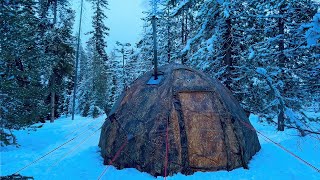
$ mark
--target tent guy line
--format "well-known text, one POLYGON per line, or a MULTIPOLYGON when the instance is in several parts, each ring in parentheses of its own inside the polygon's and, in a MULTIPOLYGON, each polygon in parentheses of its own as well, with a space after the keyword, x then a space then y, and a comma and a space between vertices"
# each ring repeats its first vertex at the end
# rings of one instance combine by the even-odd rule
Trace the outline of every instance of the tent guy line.
MULTIPOLYGON (((241 123, 245 123, 246 125, 245 127, 249 129, 249 130, 253 130, 254 132, 258 132, 261 136, 265 138, 267 137, 270 142, 275 143, 273 144, 279 145, 279 143, 277 143, 269 138, 265 135, 259 131, 256 130, 251 126, 247 123, 240 119, 241 123)), ((280 148, 285 149, 286 152, 289 153, 300 160, 301 160, 307 165, 311 167, 317 171, 319 171, 318 168, 315 167, 309 163, 293 153, 287 149, 282 146, 282 147, 280 148)), ((166 160, 165 163, 165 173, 164 178, 166 178, 167 174, 166 175, 167 163, 170 161, 167 161, 168 151, 168 142, 167 137, 168 139, 168 134, 166 134, 166 155, 165 157, 163 156, 166 160)), ((120 126, 118 127, 128 135, 128 133, 122 125, 118 120, 117 118, 113 118, 112 120, 117 122, 116 123, 120 126)), ((138 118, 132 113, 135 119, 140 119, 138 118)), ((145 138, 142 137, 142 139, 146 139, 149 143, 150 141, 145 138)), ((158 91, 157 96, 160 96, 159 92, 158 91)), ((159 102, 160 106, 164 106, 160 103, 159 102)), ((168 129, 167 130, 166 128, 166 133, 168 133, 168 129)), ((124 154, 128 156, 125 152, 124 154)), ((167 128, 168 128, 168 124, 167 126, 167 128)), ((135 138, 137 136, 136 134, 135 138)), ((131 113, 130 111, 129 113, 131 113)), ((166 122, 168 123, 168 121, 166 122)))
POLYGON ((264 139, 271 142, 282 149, 286 152, 293 156, 294 157, 310 167, 320 173, 320 169, 316 167, 310 163, 303 159, 286 148, 279 143, 278 143, 274 141, 273 140, 251 126, 245 122, 243 121, 241 121, 245 126, 251 130, 256 132, 261 135, 264 139))
MULTIPOLYGON (((26 165, 25 166, 14 173, 12 174, 17 174, 22 171, 26 169, 34 164, 38 163, 40 161, 52 153, 69 143, 76 139, 86 132, 90 130, 89 127, 88 129, 76 136, 65 142, 48 152, 35 160, 30 163, 26 165)), ((98 130, 102 128, 102 126, 98 129, 98 130)), ((88 137, 87 135, 86 137, 88 137)))
MULTIPOLYGON (((266 140, 269 141, 282 149, 297 159, 301 161, 305 164, 312 168, 318 172, 320 172, 320 169, 314 166, 310 163, 300 157, 287 149, 278 143, 274 141, 270 138, 254 128, 248 124, 242 121, 240 122, 243 124, 249 129, 253 131, 255 131, 260 135, 266 140)), ((55 151, 72 141, 85 132, 89 130, 87 130, 82 133, 66 142, 55 148, 39 158, 35 160, 19 170, 14 173, 14 174, 18 174, 18 173, 37 163, 44 158, 55 151)), ((122 151, 127 142, 126 140, 116 153, 112 161, 111 160, 111 164, 108 165, 101 174, 98 179, 101 179, 106 172, 109 166, 111 166, 114 161, 121 155, 121 151, 122 151)), ((101 127, 96 130, 96 131, 85 138, 84 141, 83 141, 79 143, 76 147, 78 147, 81 145, 90 138, 90 137, 101 129, 101 127)), ((73 149, 67 153, 60 159, 54 164, 51 166, 55 165, 60 162, 72 152, 73 152, 73 149)), ((167 162, 170 162, 176 164, 175 162, 172 162, 167 159, 167 162)), ((168 158, 166 152, 166 157, 164 158, 168 158)), ((48 170, 50 168, 49 166, 48 170)), ((167 141, 166 144, 168 143, 167 141)), ((169 146, 168 144, 167 147, 169 146)))
POLYGON ((102 126, 96 130, 90 135, 85 138, 72 149, 65 153, 64 156, 63 156, 57 160, 57 161, 47 168, 47 171, 51 171, 51 169, 57 165, 62 161, 69 155, 80 147, 80 145, 81 145, 88 140, 95 134, 100 130, 101 130, 102 126))
POLYGON ((121 152, 126 145, 127 145, 128 141, 127 138, 124 143, 122 145, 118 150, 111 161, 110 160, 109 164, 103 171, 98 178, 98 180, 100 180, 104 175, 109 167, 113 164, 116 159, 120 156, 121 152))
MULTIPOLYGON (((245 127, 251 130, 256 132, 261 135, 264 139, 269 141, 287 152, 288 153, 297 159, 301 161, 305 164, 312 168, 318 172, 320 172, 320 169, 319 169, 300 157, 284 147, 281 144, 274 141, 273 140, 251 126, 247 123, 242 120, 240 120, 241 123, 245 125, 245 127)), ((169 160, 168 159, 169 144, 168 141, 168 122, 167 120, 166 135, 166 153, 165 160, 164 179, 166 179, 167 175, 167 168, 169 160)), ((117 150, 116 154, 113 159, 110 163, 104 170, 99 177, 98 180, 100 180, 106 172, 109 166, 113 164, 114 161, 120 156, 121 152, 126 144, 128 142, 126 141, 125 141, 118 151, 117 150)))
POLYGON ((94 121, 95 121, 96 117, 95 119, 93 119, 86 123, 82 126, 81 126, 78 128, 77 128, 73 131, 65 136, 65 138, 66 138, 78 131, 84 127, 88 127, 86 126, 90 124, 94 121))
MULTIPOLYGON (((306 164, 314 169, 319 173, 319 169, 314 166, 310 163, 306 161, 301 158, 274 141, 269 138, 265 135, 258 131, 253 127, 241 119, 240 122, 243 124, 249 129, 258 133, 268 140, 292 155, 293 156, 306 164)), ((53 152, 72 141, 89 130, 88 128, 87 130, 78 135, 66 142, 49 152, 34 161, 22 168, 14 174, 16 174, 32 165, 36 163, 53 152)), ((165 178, 167 174, 166 170, 168 165, 167 163, 169 162, 168 158, 169 148, 168 150, 169 145, 168 140, 168 135, 169 137, 168 130, 169 120, 167 120, 166 125, 167 123, 166 136, 166 143, 166 154, 167 155, 163 156, 166 160, 165 165, 165 178)), ((113 164, 115 160, 119 157, 121 152, 124 148, 124 146, 121 146, 121 147, 116 154, 112 159, 111 163, 113 164)), ((119 121, 115 117, 114 121, 119 125, 121 130, 125 132, 126 136, 127 135, 129 134, 119 121)), ((89 139, 92 134, 88 136, 86 136, 86 138, 80 143, 75 147, 79 147, 85 141, 89 139)), ((64 158, 74 150, 70 150, 62 159, 64 158)), ((133 139, 132 137, 130 139, 126 138, 126 144, 128 140, 133 139)), ((100 128, 96 130, 96 132, 100 129, 102 128, 100 126, 100 128)), ((164 105, 160 103, 160 107, 164 105)), ((89 124, 94 121, 92 119, 89 124)), ((134 137, 139 136, 136 134, 133 138, 134 137)), ((61 158, 58 162, 62 161, 61 158)), ((157 93, 159 95, 160 95, 158 91, 157 93)))

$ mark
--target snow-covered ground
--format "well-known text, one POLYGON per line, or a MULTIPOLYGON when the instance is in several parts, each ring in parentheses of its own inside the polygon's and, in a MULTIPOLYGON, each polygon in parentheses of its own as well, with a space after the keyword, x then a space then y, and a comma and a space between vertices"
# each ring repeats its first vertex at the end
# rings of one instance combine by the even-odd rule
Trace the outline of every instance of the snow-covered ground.
MULTIPOLYGON (((35 131, 30 129, 23 130, 14 132, 21 146, 17 148, 14 146, 1 147, 1 176, 12 174, 39 157, 74 137, 79 136, 61 148, 29 167, 19 173, 25 176, 32 176, 36 179, 97 179, 106 167, 102 164, 103 160, 99 152, 98 144, 100 132, 99 128, 103 123, 105 116, 101 116, 97 119, 87 118, 77 116, 73 122, 70 117, 59 118, 54 124, 46 123, 35 131), (88 139, 85 142, 79 145, 84 139, 88 139), (65 157, 62 161, 58 161, 61 157, 65 157), (86 138, 91 135, 89 139, 86 138)), ((259 138, 262 148, 253 158, 250 162, 249 166, 250 170, 239 168, 230 172, 225 171, 211 172, 198 172, 190 176, 178 174, 167 178, 170 179, 224 179, 288 179, 320 179, 320 173, 311 168, 270 142, 266 141, 259 134, 259 138)), ((251 115, 250 119, 255 128, 273 140, 279 143, 316 167, 320 169, 320 140, 310 136, 302 137, 297 136, 296 130, 287 130, 284 132, 277 132, 274 127, 259 123, 257 116, 251 115)), ((107 170, 102 179, 155 179, 146 173, 142 173, 134 169, 117 170, 111 166, 107 170)), ((318 130, 320 129, 319 124, 310 124, 318 130)), ((316 117, 320 114, 312 114, 316 117)), ((158 177, 158 179, 163 179, 163 177, 158 177)), ((36 124, 35 127, 42 125, 36 124)))

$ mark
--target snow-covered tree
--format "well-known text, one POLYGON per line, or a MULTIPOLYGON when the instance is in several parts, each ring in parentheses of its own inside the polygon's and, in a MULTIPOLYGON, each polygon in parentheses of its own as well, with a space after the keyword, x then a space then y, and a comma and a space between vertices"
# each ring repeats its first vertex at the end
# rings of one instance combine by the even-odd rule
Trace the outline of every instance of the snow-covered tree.
POLYGON ((67 96, 64 97, 70 88, 73 64, 73 40, 72 31, 74 14, 67 1, 49 1, 51 2, 29 0, 11 1, 0 1, 1 18, 0 35, 0 47, 1 51, 0 56, 0 65, 1 111, 1 124, 6 128, 17 128, 31 124, 40 121, 44 121, 50 113, 49 105, 50 95, 53 89, 56 89, 54 98, 55 102, 53 111, 63 113, 68 103, 67 96), (54 84, 51 77, 54 73, 55 77, 54 84), (51 14, 56 18, 50 18, 51 14))
MULTIPOLYGON (((299 1, 235 1, 225 0, 217 1, 213 0, 199 1, 185 0, 181 1, 163 1, 158 22, 159 50, 159 57, 167 57, 162 59, 178 62, 182 59, 185 64, 204 71, 213 77, 218 79, 228 87, 246 110, 258 114, 268 119, 278 118, 279 125, 278 129, 283 131, 284 123, 290 123, 291 119, 288 112, 295 112, 300 118, 302 108, 309 101, 313 102, 318 91, 319 67, 319 39, 316 21, 311 18, 318 19, 316 14, 317 6, 314 1, 309 0, 299 1)), ((150 30, 145 32, 144 38, 150 37, 150 30)), ((152 53, 150 50, 145 52, 141 50, 141 54, 152 53)), ((144 40, 139 45, 148 41, 144 40)))
POLYGON ((306 47, 307 42, 303 31, 301 31, 301 26, 310 21, 316 12, 317 8, 313 1, 309 0, 299 1, 279 1, 267 2, 258 6, 257 16, 264 25, 264 40, 255 43, 252 47, 255 55, 252 61, 254 68, 263 69, 263 73, 256 71, 259 74, 256 85, 263 89, 257 92, 262 92, 259 98, 264 100, 259 107, 262 112, 271 118, 276 116, 278 120, 278 130, 284 130, 285 122, 290 123, 295 123, 288 112, 291 111, 299 114, 311 93, 309 88, 305 88, 308 84, 309 77, 304 74, 311 68, 316 66, 319 62, 311 56, 313 50, 306 47), (269 94, 266 98, 263 94, 269 94))
POLYGON ((41 69, 40 58, 38 29, 37 30, 38 20, 36 16, 36 5, 34 1, 26 1, 1 1, 1 12, 0 16, 1 22, 0 29, 1 35, 0 46, 1 50, 0 57, 0 75, 1 73, 0 88, 1 92, 0 99, 1 103, 0 114, 1 124, 8 128, 18 128, 38 121, 46 114, 47 110, 42 94, 44 94, 46 90, 41 82, 40 69, 41 69))
POLYGON ((92 70, 90 76, 86 78, 92 80, 92 89, 88 90, 82 90, 83 93, 90 92, 85 98, 90 95, 90 100, 86 102, 90 102, 89 114, 95 117, 107 110, 106 108, 108 97, 107 98, 108 83, 107 85, 108 80, 107 76, 108 66, 108 57, 106 51, 107 44, 106 42, 106 38, 109 34, 109 28, 105 24, 105 19, 108 17, 105 15, 105 11, 108 5, 108 0, 94 0, 90 2, 92 2, 94 13, 92 21, 93 27, 93 31, 89 32, 91 37, 88 43, 88 47, 92 53, 88 57, 91 62, 91 66, 92 70))

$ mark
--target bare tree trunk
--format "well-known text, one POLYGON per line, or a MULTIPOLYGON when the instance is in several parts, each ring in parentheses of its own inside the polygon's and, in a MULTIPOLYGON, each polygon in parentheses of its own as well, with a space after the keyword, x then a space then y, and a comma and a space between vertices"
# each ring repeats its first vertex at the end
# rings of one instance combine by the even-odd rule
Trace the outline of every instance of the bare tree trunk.
MULTIPOLYGON (((181 34, 181 39, 182 45, 186 44, 184 43, 184 39, 185 27, 184 29, 185 23, 185 10, 183 7, 182 14, 182 19, 181 23, 182 21, 181 34)), ((184 64, 185 63, 185 59, 183 55, 181 58, 181 64, 184 64)))
POLYGON ((53 123, 55 118, 55 93, 53 90, 51 93, 51 116, 50 123, 53 123))
POLYGON ((280 131, 284 131, 284 125, 285 127, 284 120, 284 106, 281 102, 280 107, 280 112, 278 116, 278 130, 280 131))
POLYGON ((59 0, 54 0, 53 4, 54 2, 54 13, 53 24, 55 25, 57 21, 57 1, 59 0))
MULTIPOLYGON (((279 45, 279 50, 280 54, 279 57, 280 67, 282 72, 280 76, 281 79, 284 83, 283 78, 284 80, 283 73, 284 73, 283 68, 284 68, 286 59, 284 53, 284 20, 282 16, 283 16, 284 12, 283 7, 284 9, 284 4, 282 4, 279 11, 280 17, 278 20, 279 36, 280 34, 281 38, 278 45, 279 45)), ((284 110, 285 106, 283 101, 281 104, 280 102, 280 112, 278 116, 278 130, 280 131, 284 131, 284 110)))
POLYGON ((223 50, 224 48, 225 54, 223 59, 224 61, 224 63, 227 67, 227 76, 226 85, 228 89, 231 89, 230 84, 231 86, 231 72, 233 63, 232 56, 232 30, 231 32, 232 25, 231 18, 227 18, 229 19, 226 19, 227 29, 226 33, 224 34, 224 38, 225 40, 223 50))
MULTIPOLYGON (((51 85, 51 98, 50 102, 51 108, 51 117, 50 122, 53 123, 55 118, 55 88, 54 90, 55 86, 55 75, 53 70, 51 85)), ((54 12, 53 25, 55 25, 57 21, 57 1, 59 0, 54 0, 53 4, 54 6, 54 12)))
POLYGON ((126 81, 125 77, 126 79, 125 74, 125 54, 124 47, 122 47, 122 56, 123 60, 122 58, 123 61, 122 66, 123 64, 122 68, 122 72, 123 82, 123 87, 125 91, 126 87, 126 81))
POLYGON ((48 10, 48 0, 41 0, 39 1, 41 10, 41 16, 40 14, 41 18, 45 18, 48 10))
POLYGON ((72 109, 72 120, 74 120, 75 110, 75 102, 77 90, 78 74, 79 59, 80 51, 80 45, 81 29, 82 21, 83 5, 83 0, 81 0, 81 6, 80 15, 79 26, 78 33, 77 44, 76 65, 75 70, 74 87, 73 98, 72 102, 73 100, 72 109))
POLYGON ((167 62, 169 63, 171 59, 171 43, 170 39, 171 41, 170 34, 170 17, 171 19, 170 14, 170 5, 168 5, 167 13, 168 17, 167 22, 167 32, 168 36, 167 39, 168 37, 167 41, 168 39, 167 46, 168 44, 167 53, 167 62))
POLYGON ((188 10, 186 10, 185 13, 185 25, 184 40, 184 44, 185 46, 188 38, 188 10))

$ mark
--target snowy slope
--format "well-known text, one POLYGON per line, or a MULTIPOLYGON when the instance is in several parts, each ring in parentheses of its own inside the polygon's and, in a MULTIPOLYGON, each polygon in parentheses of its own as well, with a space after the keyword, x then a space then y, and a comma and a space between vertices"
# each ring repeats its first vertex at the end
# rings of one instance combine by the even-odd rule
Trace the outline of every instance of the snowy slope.
MULTIPOLYGON (((37 179, 97 179, 106 167, 102 164, 103 160, 100 156, 98 145, 100 130, 93 134, 103 123, 105 115, 95 119, 76 116, 75 120, 71 122, 70 118, 59 118, 54 124, 47 123, 35 131, 22 130, 14 132, 18 138, 18 142, 21 146, 18 148, 12 146, 6 147, 1 147, 1 176, 12 174, 29 163, 72 138, 78 136, 77 138, 38 162, 22 171, 21 174, 27 176, 33 176, 37 179), (76 147, 85 138, 92 135, 88 140, 76 147), (60 162, 52 167, 61 157, 66 157, 60 162)), ((270 142, 266 141, 259 135, 259 138, 262 148, 258 154, 254 156, 249 165, 250 170, 246 170, 242 168, 237 169, 230 172, 224 171, 203 173, 198 172, 191 176, 187 176, 178 174, 168 178, 169 179, 236 179, 320 179, 320 174, 270 142)), ((320 168, 320 140, 309 136, 300 138, 295 130, 287 130, 284 132, 277 132, 274 127, 258 123, 258 117, 252 115, 250 119, 256 129, 295 153, 318 168, 320 168)), ((111 166, 107 170, 102 179, 155 179, 146 173, 142 173, 134 169, 117 170, 111 166)), ((319 117, 319 114, 312 114, 319 117)), ((163 177, 158 177, 158 179, 163 179, 163 177)), ((311 126, 316 127, 315 123, 311 126)), ((38 123, 36 126, 42 125, 38 123)), ((320 129, 318 124, 318 130, 320 129)))

